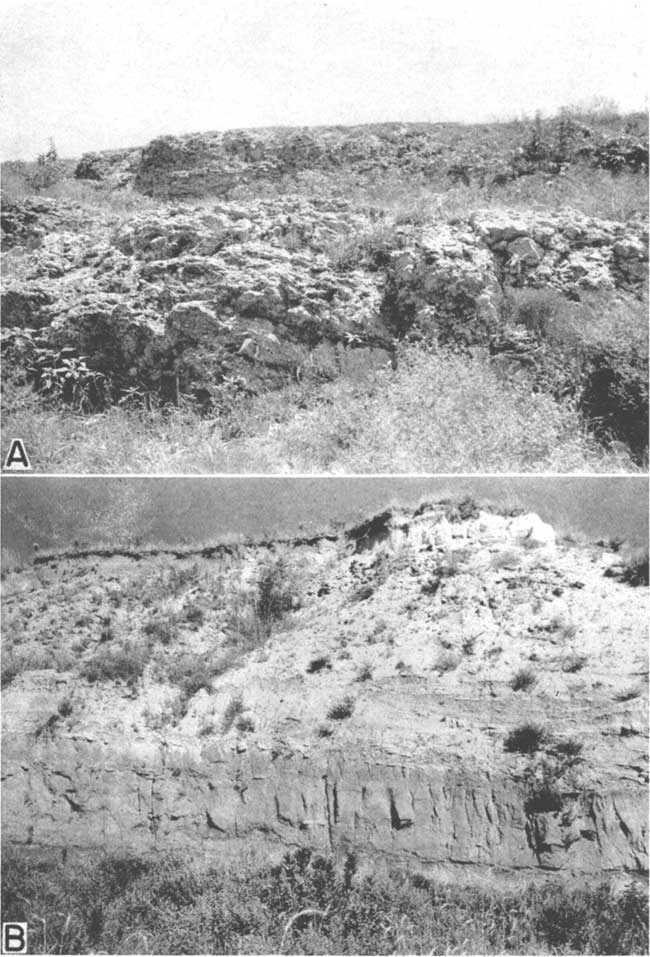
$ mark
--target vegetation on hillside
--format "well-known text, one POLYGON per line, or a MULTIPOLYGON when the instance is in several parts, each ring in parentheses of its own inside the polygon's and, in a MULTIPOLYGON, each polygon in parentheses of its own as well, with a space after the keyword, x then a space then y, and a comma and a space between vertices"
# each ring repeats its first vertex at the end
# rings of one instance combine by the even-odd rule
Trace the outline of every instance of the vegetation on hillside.
MULTIPOLYGON (((347 369, 322 366, 264 375, 251 352, 251 383, 222 371, 208 389, 164 390, 165 376, 101 369, 95 358, 26 324, 3 329, 3 407, 6 429, 24 438, 37 468, 55 471, 311 471, 315 470, 466 471, 630 471, 647 466, 648 393, 647 282, 642 276, 633 291, 581 289, 567 296, 551 286, 527 288, 505 279, 496 293, 499 322, 474 342, 461 290, 456 315, 423 330, 407 312, 389 315, 390 295, 383 306, 388 366, 377 373, 376 362, 360 360, 347 369), (513 328, 518 336, 516 348, 504 340, 513 328)), ((418 125, 399 131, 392 125, 362 128, 358 136, 374 136, 391 157, 385 169, 372 158, 366 169, 323 154, 273 180, 255 176, 233 187, 229 198, 245 205, 273 197, 339 197, 352 205, 354 224, 318 249, 338 275, 382 272, 391 253, 426 224, 463 222, 479 208, 551 212, 567 210, 625 223, 645 218, 648 199, 647 117, 623 117, 606 101, 561 112, 556 117, 489 126, 418 125)), ((34 164, 5 164, 2 188, 4 200, 36 195, 81 203, 78 225, 73 215, 64 228, 73 231, 98 214, 117 227, 136 211, 163 209, 164 203, 109 181, 110 159, 84 157, 72 177, 72 165, 59 159, 53 144, 34 164)), ((311 239, 290 223, 277 241, 292 254, 310 250, 311 239)), ((205 196, 192 201, 194 209, 208 209, 216 197, 205 196)), ((260 346, 248 338, 237 353, 260 346)), ((363 342, 350 335, 349 355, 363 342)))
POLYGON ((304 849, 287 854, 279 864, 260 868, 203 866, 170 856, 151 858, 110 855, 98 861, 51 863, 7 855, 2 868, 2 909, 5 920, 28 922, 29 953, 102 953, 177 954, 182 953, 459 954, 644 954, 648 946, 648 901, 643 890, 634 886, 617 894, 606 884, 590 888, 568 888, 550 882, 512 891, 444 884, 414 874, 369 872, 349 853, 341 867, 331 858, 304 849))

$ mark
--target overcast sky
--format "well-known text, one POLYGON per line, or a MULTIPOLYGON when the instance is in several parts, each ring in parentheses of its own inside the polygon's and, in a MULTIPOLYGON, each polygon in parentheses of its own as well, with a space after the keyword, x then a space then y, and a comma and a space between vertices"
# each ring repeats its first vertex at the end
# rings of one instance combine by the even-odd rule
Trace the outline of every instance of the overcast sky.
POLYGON ((601 95, 616 100, 623 110, 647 108, 647 0, 516 0, 392 0, 152 0, 3 0, 0 21, 0 54, 3 158, 35 158, 53 136, 60 155, 75 156, 86 150, 143 144, 158 134, 268 125, 346 124, 385 121, 490 120, 555 109, 601 95))

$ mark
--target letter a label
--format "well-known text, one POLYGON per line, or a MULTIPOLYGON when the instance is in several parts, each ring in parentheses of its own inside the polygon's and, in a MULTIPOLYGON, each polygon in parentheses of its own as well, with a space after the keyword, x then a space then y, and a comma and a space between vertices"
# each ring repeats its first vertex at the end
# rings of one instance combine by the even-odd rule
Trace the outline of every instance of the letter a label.
POLYGON ((10 447, 3 466, 5 471, 28 471, 32 468, 23 443, 21 439, 17 438, 11 440, 10 447))

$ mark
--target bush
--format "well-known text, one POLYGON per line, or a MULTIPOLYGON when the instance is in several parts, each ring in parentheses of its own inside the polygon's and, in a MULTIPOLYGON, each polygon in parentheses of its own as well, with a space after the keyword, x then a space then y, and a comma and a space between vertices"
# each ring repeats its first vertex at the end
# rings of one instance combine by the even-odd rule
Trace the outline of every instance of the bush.
POLYGON ((536 682, 536 678, 530 669, 520 669, 512 678, 510 681, 510 686, 513 691, 525 691, 530 689, 536 682))
POLYGON ((171 612, 167 612, 163 615, 158 612, 154 612, 144 626, 143 630, 146 636, 153 641, 156 641, 163 645, 168 645, 176 640, 178 632, 178 625, 177 616, 171 612))
POLYGON ((516 752, 524 754, 533 754, 541 748, 546 738, 545 732, 537 726, 532 724, 524 724, 509 732, 504 742, 504 749, 508 752, 516 752))
POLYGON ((458 657, 454 654, 449 652, 443 652, 437 659, 433 667, 440 675, 454 670, 458 667, 459 663, 458 657))
POLYGON ((649 584, 649 557, 647 549, 643 554, 632 557, 625 562, 621 576, 622 581, 634 587, 649 584))
POLYGON ((212 682, 214 678, 228 670, 233 664, 233 658, 228 655, 216 658, 207 656, 203 653, 184 652, 177 655, 168 661, 163 671, 168 682, 173 685, 179 687, 181 695, 181 715, 186 713, 188 701, 202 690, 212 693, 212 682))
POLYGON ((224 712, 221 725, 223 733, 227 733, 230 729, 235 721, 241 716, 244 710, 244 705, 242 697, 239 693, 231 698, 224 712))
POLYGON ((307 667, 307 673, 312 674, 317 673, 325 669, 331 670, 332 666, 329 656, 320 656, 311 660, 307 667))
POLYGON ((343 720, 351 717, 354 711, 354 700, 349 696, 332 706, 327 713, 327 718, 331 720, 343 720))
POLYGON ((130 686, 137 684, 143 673, 149 659, 149 650, 145 643, 135 641, 125 641, 115 647, 100 647, 82 665, 80 675, 90 682, 107 681, 121 681, 130 686))

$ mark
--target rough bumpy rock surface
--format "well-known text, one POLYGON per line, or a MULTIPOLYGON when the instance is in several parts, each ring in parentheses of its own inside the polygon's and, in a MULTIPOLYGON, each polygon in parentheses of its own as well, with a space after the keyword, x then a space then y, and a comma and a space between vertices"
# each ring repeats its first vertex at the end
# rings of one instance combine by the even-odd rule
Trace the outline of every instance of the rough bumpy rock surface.
POLYGON ((8 575, 4 589, 4 660, 23 660, 17 675, 3 693, 3 840, 43 848, 152 850, 177 847, 219 862, 255 852, 270 858, 298 845, 357 853, 369 860, 391 862, 444 877, 532 879, 552 871, 568 876, 640 875, 647 870, 647 593, 621 580, 621 556, 600 547, 557 543, 552 529, 532 515, 509 518, 483 512, 464 518, 456 509, 426 506, 414 514, 386 513, 336 539, 326 538, 285 546, 284 565, 292 586, 269 636, 245 630, 241 610, 274 548, 222 546, 191 555, 113 553, 43 557, 32 569, 8 575), (146 641, 148 659, 142 677, 130 683, 90 674, 88 662, 124 641, 146 641), (186 688, 183 709, 173 706, 180 693, 169 676, 174 655, 194 653, 205 671, 215 656, 231 655, 199 690, 186 688), (532 746, 521 741, 525 725, 539 735, 532 746))
POLYGON ((210 400, 226 382, 249 392, 308 376, 325 379, 338 375, 347 352, 361 349, 366 360, 387 362, 394 338, 407 335, 470 344, 487 344, 499 328, 499 293, 503 285, 554 289, 572 299, 595 289, 639 296, 646 286, 649 230, 640 220, 621 223, 593 219, 570 212, 545 215, 482 211, 458 222, 433 221, 420 226, 396 223, 379 208, 360 208, 348 200, 293 197, 246 202, 206 202, 202 206, 168 205, 119 216, 101 210, 89 221, 80 205, 38 198, 4 206, 2 223, 6 248, 2 305, 4 326, 38 329, 43 344, 52 349, 67 347, 86 357, 90 368, 111 377, 116 396, 131 387, 159 391, 165 398, 176 398, 180 391, 210 400))

